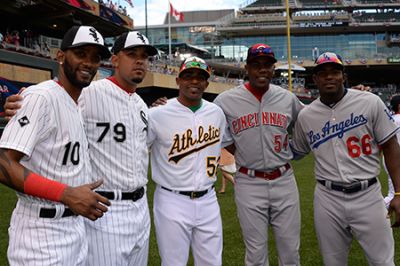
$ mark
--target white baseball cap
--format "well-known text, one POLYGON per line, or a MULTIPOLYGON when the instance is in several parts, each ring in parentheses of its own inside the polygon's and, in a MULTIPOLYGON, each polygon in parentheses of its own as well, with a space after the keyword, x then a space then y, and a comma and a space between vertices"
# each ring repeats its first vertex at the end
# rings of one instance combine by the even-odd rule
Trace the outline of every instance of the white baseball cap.
POLYGON ((102 58, 105 59, 110 58, 111 54, 107 47, 104 45, 104 41, 103 37, 94 27, 88 26, 74 26, 69 29, 65 35, 62 41, 60 49, 64 51, 68 49, 88 45, 95 45, 99 47, 102 58))
POLYGON ((126 32, 117 38, 112 49, 113 54, 116 54, 122 50, 125 49, 133 48, 138 47, 145 47, 146 50, 149 56, 153 56, 157 54, 158 52, 156 48, 154 46, 150 45, 148 40, 146 36, 145 36, 141 33, 137 31, 129 31, 131 32, 126 32))

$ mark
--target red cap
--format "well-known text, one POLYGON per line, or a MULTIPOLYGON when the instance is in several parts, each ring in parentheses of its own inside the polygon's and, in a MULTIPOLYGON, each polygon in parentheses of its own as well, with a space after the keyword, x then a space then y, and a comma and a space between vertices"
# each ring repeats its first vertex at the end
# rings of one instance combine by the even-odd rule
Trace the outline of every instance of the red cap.
POLYGON ((260 43, 259 44, 255 44, 249 48, 247 53, 247 57, 246 61, 248 62, 255 58, 260 57, 268 57, 270 58, 275 62, 273 63, 277 62, 274 53, 272 49, 269 45, 260 43))

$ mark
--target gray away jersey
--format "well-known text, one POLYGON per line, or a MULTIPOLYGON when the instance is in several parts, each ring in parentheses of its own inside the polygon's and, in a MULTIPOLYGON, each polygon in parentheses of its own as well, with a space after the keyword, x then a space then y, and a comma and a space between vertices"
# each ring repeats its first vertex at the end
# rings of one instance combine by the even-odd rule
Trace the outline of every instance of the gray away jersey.
POLYGON ((278 86, 271 84, 268 90, 263 96, 261 102, 243 85, 237 87, 222 93, 213 102, 222 108, 227 118, 228 125, 236 147, 235 157, 237 165, 258 170, 272 170, 285 164, 291 160, 293 155, 289 147, 288 136, 288 130, 296 119, 299 112, 302 108, 302 104, 294 94, 278 86))
POLYGON ((383 144, 399 130, 389 112, 379 97, 373 94, 350 89, 344 97, 332 108, 327 106, 317 99, 302 111, 295 126, 293 145, 294 151, 305 154, 311 151, 315 154, 315 174, 317 179, 326 179, 331 181, 348 182, 367 179, 378 176, 380 172, 379 145, 383 144))

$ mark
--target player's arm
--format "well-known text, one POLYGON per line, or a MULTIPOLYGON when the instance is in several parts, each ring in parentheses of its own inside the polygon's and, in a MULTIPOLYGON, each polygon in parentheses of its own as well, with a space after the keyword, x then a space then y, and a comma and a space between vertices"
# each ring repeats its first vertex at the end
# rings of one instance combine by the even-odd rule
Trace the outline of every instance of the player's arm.
POLYGON ((398 162, 398 158, 400 158, 400 147, 397 141, 396 135, 381 145, 383 153, 385 157, 385 163, 393 183, 395 193, 394 197, 390 203, 389 208, 389 214, 390 216, 394 211, 395 215, 395 220, 392 226, 395 227, 400 227, 400 165, 398 162))
POLYGON ((362 84, 357 84, 359 85, 352 86, 351 89, 359 90, 362 91, 366 91, 370 92, 372 91, 370 86, 365 86, 362 84))
POLYGON ((293 160, 299 160, 301 159, 310 152, 310 148, 307 141, 307 138, 302 127, 301 123, 302 122, 298 120, 294 123, 292 139, 290 139, 289 144, 289 146, 293 154, 293 160))
POLYGON ((235 151, 236 151, 236 147, 235 147, 234 143, 229 145, 228 146, 224 147, 227 151, 233 155, 234 155, 235 151))
POLYGON ((156 107, 161 105, 165 105, 167 103, 168 99, 168 98, 164 96, 157 99, 157 100, 150 105, 150 107, 156 107))
POLYGON ((69 187, 66 185, 46 178, 32 172, 20 164, 20 161, 24 155, 23 153, 9 149, 0 149, 0 182, 9 187, 15 190, 29 195, 63 203, 71 209, 75 213, 93 220, 103 216, 103 213, 107 211, 107 207, 105 205, 109 206, 110 202, 107 199, 92 191, 94 189, 101 185, 103 181, 98 181, 93 183, 84 185, 77 187, 69 187))

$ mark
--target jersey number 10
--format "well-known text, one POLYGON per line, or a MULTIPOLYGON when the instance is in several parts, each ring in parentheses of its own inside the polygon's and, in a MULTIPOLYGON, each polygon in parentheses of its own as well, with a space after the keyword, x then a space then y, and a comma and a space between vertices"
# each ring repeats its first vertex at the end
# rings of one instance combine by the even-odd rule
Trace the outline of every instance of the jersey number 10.
POLYGON ((71 143, 73 142, 68 142, 65 146, 65 153, 64 153, 62 165, 67 165, 68 159, 70 159, 71 163, 74 165, 78 165, 79 163, 80 158, 79 155, 80 144, 79 142, 71 143))

